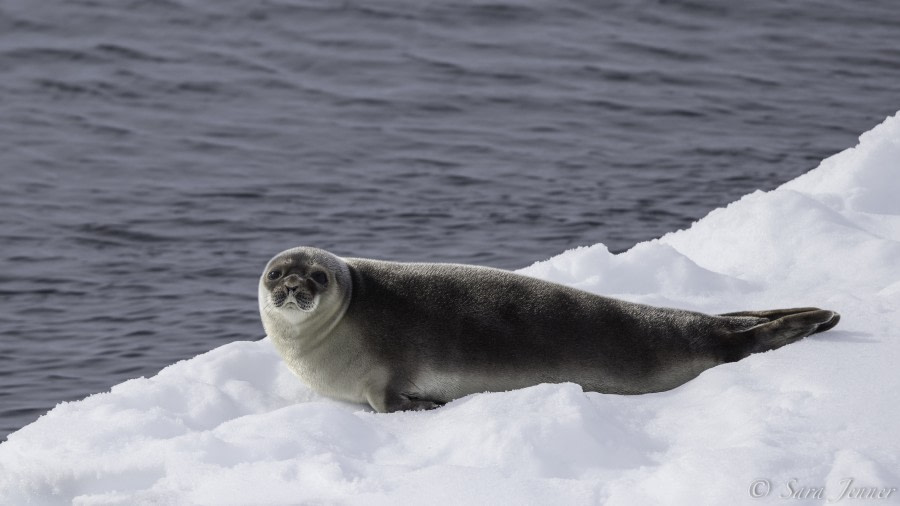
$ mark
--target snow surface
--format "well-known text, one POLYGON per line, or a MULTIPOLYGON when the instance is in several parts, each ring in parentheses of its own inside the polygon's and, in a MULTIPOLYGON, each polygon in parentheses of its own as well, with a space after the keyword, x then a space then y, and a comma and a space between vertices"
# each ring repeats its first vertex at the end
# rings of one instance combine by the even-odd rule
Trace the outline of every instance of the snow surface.
MULTIPOLYGON (((860 145, 829 158, 816 169, 768 193, 755 192, 680 231, 612 256, 603 245, 575 249, 520 272, 633 301, 713 312, 813 305, 839 311, 843 318, 838 328, 783 348, 712 369, 674 391, 638 397, 584 393, 576 384, 542 385, 512 392, 471 395, 433 411, 377 414, 363 406, 336 402, 313 393, 290 374, 268 341, 235 342, 166 368, 154 377, 133 379, 81 401, 61 404, 0 444, 0 504, 284 504, 311 503, 394 504, 778 504, 792 489, 824 487, 824 497, 839 498, 848 477, 855 487, 900 488, 900 440, 898 436, 900 373, 900 113, 860 137, 860 145), (751 487, 757 479, 768 479, 772 489, 766 498, 750 498, 751 487)), ((842 499, 839 504, 897 504, 900 491, 885 499, 842 499)))

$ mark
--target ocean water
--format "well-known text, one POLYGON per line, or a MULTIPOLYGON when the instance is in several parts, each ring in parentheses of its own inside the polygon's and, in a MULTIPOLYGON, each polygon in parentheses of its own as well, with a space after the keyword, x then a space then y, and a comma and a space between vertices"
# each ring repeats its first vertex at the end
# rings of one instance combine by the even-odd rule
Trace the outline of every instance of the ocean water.
POLYGON ((317 245, 341 255, 403 260, 464 262, 516 269, 573 247, 603 242, 615 252, 676 229, 755 189, 770 189, 816 166, 823 157, 855 144, 856 136, 900 107, 900 10, 889 0, 860 3, 834 0, 730 4, 690 1, 377 1, 373 2, 186 0, 32 2, 21 0, 0 2, 0 439, 60 402, 80 398, 231 341, 262 338, 256 307, 256 279, 269 257, 290 246, 317 245))

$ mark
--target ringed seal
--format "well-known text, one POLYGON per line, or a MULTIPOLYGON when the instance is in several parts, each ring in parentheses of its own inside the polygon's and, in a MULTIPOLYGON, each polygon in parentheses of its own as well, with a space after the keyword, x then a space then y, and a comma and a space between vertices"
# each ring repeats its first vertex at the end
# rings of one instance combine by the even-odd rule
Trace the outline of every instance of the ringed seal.
POLYGON ((837 313, 816 308, 747 311, 717 315, 643 305, 600 296, 577 289, 498 269, 456 264, 402 263, 356 258, 341 258, 318 248, 298 247, 282 252, 269 261, 259 282, 259 306, 264 328, 289 368, 313 389, 325 395, 354 402, 367 403, 380 412, 434 408, 471 393, 510 390, 543 383, 576 382, 587 391, 622 394, 637 394, 670 390, 690 380, 709 368, 789 344, 809 335, 832 328, 840 321, 837 313))

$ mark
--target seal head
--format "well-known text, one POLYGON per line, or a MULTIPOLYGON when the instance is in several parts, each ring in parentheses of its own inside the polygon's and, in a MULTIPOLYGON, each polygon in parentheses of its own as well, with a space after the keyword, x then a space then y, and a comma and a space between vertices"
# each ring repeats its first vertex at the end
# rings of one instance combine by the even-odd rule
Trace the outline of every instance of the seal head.
POLYGON ((276 346, 286 346, 297 352, 314 348, 341 319, 350 301, 351 283, 348 266, 342 259, 323 250, 313 248, 299 247, 284 251, 269 261, 259 281, 259 308, 265 330, 276 342, 276 346))

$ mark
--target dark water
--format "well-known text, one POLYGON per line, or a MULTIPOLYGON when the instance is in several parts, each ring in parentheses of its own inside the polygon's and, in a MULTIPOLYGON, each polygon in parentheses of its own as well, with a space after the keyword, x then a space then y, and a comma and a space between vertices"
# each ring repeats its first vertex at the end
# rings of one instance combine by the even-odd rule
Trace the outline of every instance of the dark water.
POLYGON ((256 276, 272 254, 297 244, 317 245, 344 255, 410 260, 470 262, 516 269, 575 246, 604 242, 615 251, 689 224, 709 211, 757 188, 769 189, 815 166, 821 158, 855 143, 855 137, 900 108, 900 10, 893 1, 698 2, 609 1, 429 2, 395 0, 358 2, 148 0, 44 1, 0 1, 0 437, 28 423, 60 401, 76 399, 231 341, 262 336, 256 309, 256 276))

